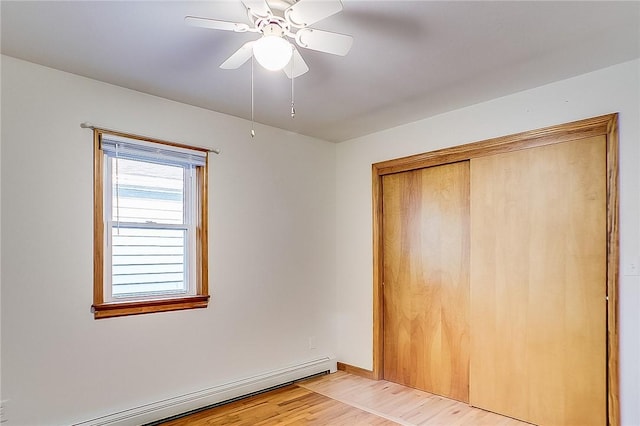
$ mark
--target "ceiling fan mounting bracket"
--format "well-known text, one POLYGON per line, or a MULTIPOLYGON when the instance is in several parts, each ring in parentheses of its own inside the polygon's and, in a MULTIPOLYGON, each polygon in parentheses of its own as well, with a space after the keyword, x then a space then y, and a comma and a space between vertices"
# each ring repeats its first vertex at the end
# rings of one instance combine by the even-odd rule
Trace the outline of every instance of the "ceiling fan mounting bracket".
POLYGON ((290 23, 291 26, 298 28, 303 28, 308 26, 309 24, 308 23, 300 22, 300 23, 295 21, 291 15, 294 10, 293 5, 292 7, 284 11, 286 21, 290 23))

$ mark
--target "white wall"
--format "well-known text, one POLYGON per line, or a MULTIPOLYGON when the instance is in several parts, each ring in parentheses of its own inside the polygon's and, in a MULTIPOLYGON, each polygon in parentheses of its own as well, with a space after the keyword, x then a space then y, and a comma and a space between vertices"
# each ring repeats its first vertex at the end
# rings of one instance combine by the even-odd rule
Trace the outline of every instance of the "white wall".
MULTIPOLYGON (((1 240, 2 399, 8 399, 8 425, 70 424, 326 355, 337 349, 340 361, 371 369, 372 327, 371 163, 613 112, 620 112, 621 174, 621 251, 623 268, 640 254, 640 63, 635 61, 335 145, 259 125, 257 139, 250 140, 246 121, 78 77, 2 56, 1 240), (211 303, 210 308, 94 321, 89 310, 92 298, 92 159, 91 132, 78 127, 83 120, 128 131, 181 142, 223 148, 223 155, 212 158, 210 212, 211 303), (317 337, 318 350, 307 349, 310 336, 317 337)), ((640 279, 636 276, 620 277, 622 414, 624 425, 640 425, 640 366, 640 279)))
POLYGON ((334 305, 335 259, 335 144, 258 125, 256 139, 249 138, 250 122, 124 89, 2 56, 2 287, 2 397, 9 400, 7 408, 8 425, 45 425, 68 424, 89 419, 325 356, 335 347, 332 325, 328 318, 334 305), (211 157, 210 234, 210 290, 212 297, 210 308, 98 320, 90 312, 92 293, 92 132, 78 126, 83 121, 172 141, 221 148, 223 154, 211 157), (317 339, 317 349, 310 351, 308 337, 317 339))
MULTIPOLYGON (((337 184, 337 287, 340 292, 338 312, 338 360, 368 369, 372 368, 372 254, 371 163, 519 132, 615 112, 620 112, 620 241, 623 273, 630 262, 640 255, 640 83, 640 62, 634 61, 451 112, 342 143, 337 146, 336 180, 337 184)), ((640 280, 638 276, 620 276, 620 320, 621 404, 623 425, 640 425, 640 331, 640 280)))

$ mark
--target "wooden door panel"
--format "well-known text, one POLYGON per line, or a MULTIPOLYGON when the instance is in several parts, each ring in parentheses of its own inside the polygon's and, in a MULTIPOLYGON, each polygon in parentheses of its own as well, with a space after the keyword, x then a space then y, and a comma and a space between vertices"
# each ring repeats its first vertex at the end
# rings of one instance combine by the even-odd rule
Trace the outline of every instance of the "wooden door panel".
POLYGON ((606 423, 606 142, 603 136, 484 157, 471 160, 471 307, 470 404, 537 424, 601 425, 606 423))
POLYGON ((384 176, 383 181, 384 317, 384 379, 462 401, 468 402, 469 277, 469 162, 451 164, 384 176))

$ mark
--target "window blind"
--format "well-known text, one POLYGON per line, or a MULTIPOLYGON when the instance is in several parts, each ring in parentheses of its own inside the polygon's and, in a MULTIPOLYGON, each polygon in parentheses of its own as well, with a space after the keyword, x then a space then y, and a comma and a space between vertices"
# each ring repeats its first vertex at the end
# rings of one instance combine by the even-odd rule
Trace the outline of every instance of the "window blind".
POLYGON ((187 246, 187 229, 138 228, 132 227, 128 228, 113 229, 112 240, 112 294, 114 298, 137 296, 188 293, 186 259, 188 251, 187 246))
POLYGON ((107 134, 101 134, 101 148, 107 156, 136 160, 154 162, 164 164, 171 164, 183 166, 205 166, 207 158, 207 152, 198 150, 156 143, 107 134))
POLYGON ((100 146, 107 159, 105 217, 112 236, 104 251, 111 256, 110 268, 106 271, 110 276, 104 293, 115 299, 183 294, 195 294, 194 275, 194 216, 197 203, 193 174, 196 167, 206 166, 208 152, 108 134, 101 134, 100 146))

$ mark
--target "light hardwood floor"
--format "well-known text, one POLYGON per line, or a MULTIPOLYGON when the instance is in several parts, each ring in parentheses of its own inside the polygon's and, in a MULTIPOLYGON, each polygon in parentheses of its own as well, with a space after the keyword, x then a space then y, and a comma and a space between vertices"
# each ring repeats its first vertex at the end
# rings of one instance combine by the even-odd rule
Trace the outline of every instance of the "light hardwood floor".
POLYGON ((515 426, 528 424, 513 419, 471 407, 466 404, 382 380, 376 381, 342 372, 332 374, 301 381, 289 386, 251 397, 175 420, 163 423, 163 426, 191 425, 195 426, 228 425, 256 426, 263 425, 329 425, 333 426, 372 425, 388 426, 393 425, 435 425, 458 426, 462 425, 495 426, 515 426))

